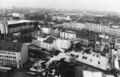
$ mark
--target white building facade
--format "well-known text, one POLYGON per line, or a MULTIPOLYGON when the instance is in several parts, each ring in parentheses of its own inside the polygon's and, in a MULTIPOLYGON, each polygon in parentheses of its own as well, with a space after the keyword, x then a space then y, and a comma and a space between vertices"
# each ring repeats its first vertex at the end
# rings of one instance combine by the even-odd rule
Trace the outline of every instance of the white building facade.
POLYGON ((8 42, 2 41, 0 43, 3 43, 1 44, 3 45, 0 44, 0 66, 12 66, 17 68, 21 68, 23 64, 27 61, 28 57, 28 48, 26 44, 19 44, 11 42, 12 43, 8 42), (2 46, 4 46, 5 45, 9 45, 7 46, 6 47, 6 48, 2 46))

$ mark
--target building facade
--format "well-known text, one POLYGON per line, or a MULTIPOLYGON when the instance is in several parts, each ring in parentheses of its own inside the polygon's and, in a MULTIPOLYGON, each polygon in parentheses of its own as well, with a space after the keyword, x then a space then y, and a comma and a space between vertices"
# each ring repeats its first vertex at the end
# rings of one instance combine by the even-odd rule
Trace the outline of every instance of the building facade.
POLYGON ((60 33, 60 37, 66 39, 68 39, 75 40, 77 35, 74 31, 66 30, 61 30, 60 33))
POLYGON ((40 38, 42 39, 38 38, 37 40, 33 40, 33 42, 32 43, 37 46, 48 50, 52 50, 53 49, 53 45, 55 41, 55 38, 50 36, 46 38, 40 38))
POLYGON ((70 48, 71 44, 71 41, 69 40, 58 38, 60 39, 56 39, 53 45, 55 45, 53 47, 55 48, 53 49, 59 50, 64 52, 66 49, 70 48))
POLYGON ((28 57, 28 48, 26 44, 16 43, 17 42, 4 41, 0 41, 0 66, 12 66, 17 68, 21 68, 23 64, 27 61, 28 57))

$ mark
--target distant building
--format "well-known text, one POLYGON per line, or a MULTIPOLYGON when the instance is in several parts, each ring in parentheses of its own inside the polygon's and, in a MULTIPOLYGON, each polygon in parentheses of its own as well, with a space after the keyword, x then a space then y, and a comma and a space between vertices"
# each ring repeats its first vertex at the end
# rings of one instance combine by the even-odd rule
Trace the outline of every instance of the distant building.
POLYGON ((42 27, 41 30, 42 33, 45 34, 50 34, 51 28, 47 27, 42 27))
POLYGON ((8 14, 7 17, 9 20, 15 20, 24 19, 25 18, 24 14, 16 13, 10 13, 12 14, 8 14))
POLYGON ((56 20, 61 21, 62 20, 69 21, 73 20, 69 17, 71 16, 52 16, 52 20, 56 20))
POLYGON ((63 39, 68 39, 75 40, 77 36, 77 35, 75 31, 67 30, 63 30, 63 28, 60 32, 60 37, 65 38, 63 39))
POLYGON ((1 42, 0 40, 0 66, 11 66, 19 68, 21 68, 23 64, 27 61, 28 57, 28 48, 26 44, 24 43, 19 43, 7 41, 2 40, 1 42))
POLYGON ((85 24, 83 23, 64 23, 59 26, 61 26, 66 29, 69 29, 80 30, 85 28, 85 24))
POLYGON ((119 25, 110 25, 106 24, 108 25, 104 24, 90 23, 64 23, 59 26, 61 26, 66 29, 78 30, 85 29, 92 31, 98 32, 105 33, 113 35, 119 36, 120 32, 120 30, 119 25))

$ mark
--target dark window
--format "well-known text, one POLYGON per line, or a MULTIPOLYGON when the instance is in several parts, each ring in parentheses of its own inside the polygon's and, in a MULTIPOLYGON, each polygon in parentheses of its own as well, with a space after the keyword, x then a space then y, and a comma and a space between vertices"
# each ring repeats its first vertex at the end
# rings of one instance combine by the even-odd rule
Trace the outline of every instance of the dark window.
POLYGON ((87 57, 84 58, 87 59, 87 57))
POLYGON ((99 57, 99 55, 96 56, 99 57))
POLYGON ((100 64, 100 61, 98 61, 98 64, 100 64))
POLYGON ((83 55, 82 59, 86 58, 84 57, 83 55))

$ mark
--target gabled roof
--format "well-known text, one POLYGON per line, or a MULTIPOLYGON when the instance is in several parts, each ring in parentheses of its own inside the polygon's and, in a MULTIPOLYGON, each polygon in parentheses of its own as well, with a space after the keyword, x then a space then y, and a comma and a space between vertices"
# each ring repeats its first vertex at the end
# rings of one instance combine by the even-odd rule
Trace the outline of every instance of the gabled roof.
POLYGON ((56 38, 49 36, 51 37, 49 37, 45 40, 43 41, 50 44, 54 43, 53 42, 56 38))
POLYGON ((2 50, 14 52, 21 52, 21 49, 23 45, 22 43, 13 42, 9 41, 1 40, 0 43, 0 50, 2 50))

